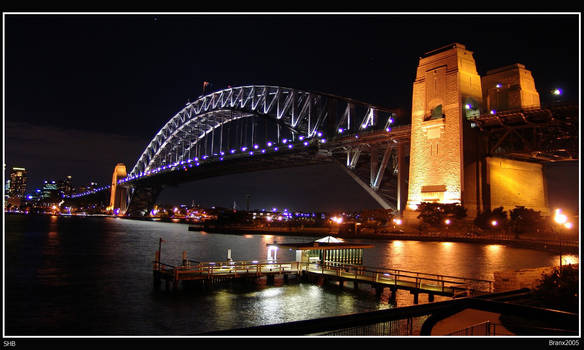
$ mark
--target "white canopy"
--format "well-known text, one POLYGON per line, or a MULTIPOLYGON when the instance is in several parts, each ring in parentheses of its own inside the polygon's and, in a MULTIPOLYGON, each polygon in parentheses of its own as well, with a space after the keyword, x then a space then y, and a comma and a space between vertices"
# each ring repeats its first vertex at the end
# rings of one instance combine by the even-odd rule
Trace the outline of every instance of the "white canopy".
POLYGON ((328 236, 324 237, 315 241, 315 242, 324 243, 340 243, 344 242, 342 239, 333 237, 334 236, 328 236))

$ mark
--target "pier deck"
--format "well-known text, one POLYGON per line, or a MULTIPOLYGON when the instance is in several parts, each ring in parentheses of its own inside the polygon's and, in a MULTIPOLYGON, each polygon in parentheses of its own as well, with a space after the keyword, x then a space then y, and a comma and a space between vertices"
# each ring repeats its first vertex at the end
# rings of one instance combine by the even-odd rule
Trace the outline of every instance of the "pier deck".
POLYGON ((346 280, 352 282, 355 287, 363 283, 371 285, 380 293, 387 287, 394 293, 398 289, 409 290, 414 296, 414 302, 417 303, 417 296, 420 292, 429 294, 431 302, 434 295, 438 295, 454 297, 485 294, 493 291, 493 281, 408 271, 395 269, 377 268, 349 264, 329 262, 319 263, 261 261, 198 262, 185 259, 180 267, 154 261, 153 269, 155 281, 164 280, 176 287, 180 281, 209 281, 244 278, 259 278, 265 276, 270 279, 277 275, 282 275, 286 278, 292 274, 303 278, 338 281, 341 287, 346 280))

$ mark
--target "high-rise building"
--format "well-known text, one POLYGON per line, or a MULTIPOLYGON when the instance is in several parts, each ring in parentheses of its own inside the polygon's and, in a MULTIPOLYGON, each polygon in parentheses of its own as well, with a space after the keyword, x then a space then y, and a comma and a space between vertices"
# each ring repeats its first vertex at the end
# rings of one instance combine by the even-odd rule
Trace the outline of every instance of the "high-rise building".
POLYGON ((52 202, 60 198, 57 185, 55 181, 53 180, 51 181, 45 180, 43 185, 42 192, 42 197, 45 202, 52 202))
POLYGON ((60 197, 64 197, 69 196, 71 195, 73 190, 72 181, 72 177, 69 175, 63 179, 59 180, 57 185, 60 197))
POLYGON ((22 198, 26 190, 27 180, 27 172, 25 168, 19 167, 13 167, 10 174, 10 183, 8 193, 9 197, 14 198, 22 198))

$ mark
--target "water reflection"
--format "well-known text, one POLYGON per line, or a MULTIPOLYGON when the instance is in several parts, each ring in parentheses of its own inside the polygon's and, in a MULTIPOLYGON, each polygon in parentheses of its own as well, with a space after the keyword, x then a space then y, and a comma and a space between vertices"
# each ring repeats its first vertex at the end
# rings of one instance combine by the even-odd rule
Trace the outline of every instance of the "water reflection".
MULTIPOLYGON (((318 285, 294 281, 268 286, 264 283, 241 289, 227 287, 197 292, 183 290, 176 293, 154 293, 152 286, 152 261, 161 237, 167 242, 162 244, 162 261, 179 265, 183 250, 190 259, 200 261, 224 261, 230 248, 234 260, 262 260, 266 258, 267 245, 275 242, 310 241, 307 237, 212 234, 189 231, 187 225, 169 223, 97 218, 6 217, 6 334, 81 334, 168 335, 195 334, 214 330, 245 327, 269 323, 286 322, 389 308, 387 290, 380 301, 376 300, 374 292, 365 284, 355 291, 350 284, 342 289, 337 285, 318 285), (53 319, 46 315, 62 315, 53 319)), ((375 247, 364 251, 363 265, 375 267, 387 267, 413 271, 492 280, 494 271, 525 269, 559 264, 559 254, 495 245, 484 245, 455 242, 381 241, 355 240, 361 243, 372 243, 375 247)), ((398 290, 397 306, 411 305, 414 297, 407 291, 398 290)), ((295 251, 278 250, 278 261, 295 260, 295 251)), ((562 256, 564 264, 578 263, 578 255, 566 254, 562 256)), ((426 294, 420 294, 419 303, 428 302, 426 294)))

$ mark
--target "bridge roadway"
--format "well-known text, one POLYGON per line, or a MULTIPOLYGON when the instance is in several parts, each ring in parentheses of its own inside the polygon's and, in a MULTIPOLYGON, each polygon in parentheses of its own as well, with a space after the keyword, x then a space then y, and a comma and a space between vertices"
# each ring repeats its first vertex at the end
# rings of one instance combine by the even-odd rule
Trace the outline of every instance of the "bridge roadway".
POLYGON ((176 266, 154 261, 153 270, 155 283, 165 280, 167 287, 172 283, 173 288, 177 288, 180 281, 198 281, 211 284, 217 281, 238 279, 267 277, 269 282, 276 275, 282 275, 286 281, 289 274, 295 275, 312 281, 336 280, 342 288, 344 281, 351 281, 355 288, 362 283, 368 284, 375 288, 377 295, 381 294, 384 288, 390 288, 393 298, 397 289, 409 290, 414 296, 414 303, 418 304, 418 293, 427 293, 431 302, 434 295, 455 297, 493 293, 493 281, 393 269, 369 267, 358 265, 328 262, 322 263, 259 261, 200 262, 184 259, 181 266, 176 266))

